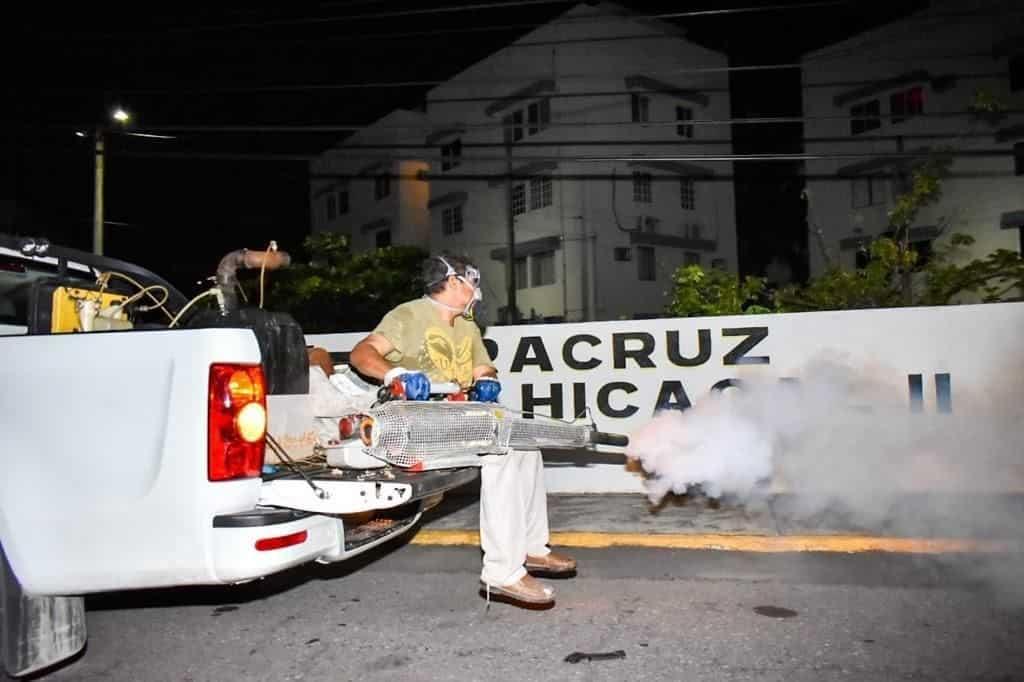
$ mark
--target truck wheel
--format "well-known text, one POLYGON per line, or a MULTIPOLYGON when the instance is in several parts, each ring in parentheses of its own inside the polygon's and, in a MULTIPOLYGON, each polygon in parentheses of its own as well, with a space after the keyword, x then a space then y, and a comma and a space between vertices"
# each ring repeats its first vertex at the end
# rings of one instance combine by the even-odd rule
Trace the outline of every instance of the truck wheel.
POLYGON ((3 671, 9 676, 18 677, 36 672, 67 659, 79 652, 85 646, 86 632, 84 601, 83 597, 35 597, 25 594, 12 570, 0 544, 0 652, 3 671))

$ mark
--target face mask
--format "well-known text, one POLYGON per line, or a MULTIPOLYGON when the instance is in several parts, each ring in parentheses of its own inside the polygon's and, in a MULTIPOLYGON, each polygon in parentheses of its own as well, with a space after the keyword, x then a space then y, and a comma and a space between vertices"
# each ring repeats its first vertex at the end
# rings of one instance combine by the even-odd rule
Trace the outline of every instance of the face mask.
POLYGON ((470 301, 468 301, 462 314, 467 320, 474 320, 474 306, 479 302, 483 300, 482 290, 477 285, 474 289, 473 296, 470 301))

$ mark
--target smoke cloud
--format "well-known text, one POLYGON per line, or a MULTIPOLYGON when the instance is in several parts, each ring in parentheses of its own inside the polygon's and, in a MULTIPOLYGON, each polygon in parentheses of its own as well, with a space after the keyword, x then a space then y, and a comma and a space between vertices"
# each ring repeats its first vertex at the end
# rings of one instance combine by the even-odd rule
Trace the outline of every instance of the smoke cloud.
POLYGON ((854 369, 836 360, 818 360, 805 367, 796 381, 750 381, 708 396, 686 411, 664 411, 632 435, 626 455, 639 461, 647 475, 645 486, 654 504, 670 493, 683 494, 698 485, 707 496, 752 506, 773 500, 773 511, 796 523, 822 519, 845 530, 883 532, 889 535, 1010 539, 1019 544, 1024 538, 1024 513, 1020 496, 1005 495, 1006 491, 1024 491, 1024 395, 1015 373, 1008 373, 1003 386, 989 386, 984 393, 957 386, 953 414, 938 414, 933 405, 916 414, 908 409, 906 375, 884 367, 854 369))

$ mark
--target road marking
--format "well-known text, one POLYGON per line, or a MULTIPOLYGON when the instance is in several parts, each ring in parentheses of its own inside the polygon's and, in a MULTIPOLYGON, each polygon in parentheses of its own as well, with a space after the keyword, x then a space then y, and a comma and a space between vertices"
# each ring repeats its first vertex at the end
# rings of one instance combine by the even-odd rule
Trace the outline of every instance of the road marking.
MULTIPOLYGON (((939 538, 887 537, 847 535, 812 535, 768 536, 713 534, 668 534, 585 532, 551 532, 551 544, 556 546, 586 548, 631 547, 777 553, 786 552, 833 552, 837 553, 878 552, 925 554, 1010 552, 1024 549, 1020 544, 1010 541, 939 538)), ((412 544, 425 545, 479 545, 479 532, 471 530, 426 528, 419 531, 411 540, 412 544)))

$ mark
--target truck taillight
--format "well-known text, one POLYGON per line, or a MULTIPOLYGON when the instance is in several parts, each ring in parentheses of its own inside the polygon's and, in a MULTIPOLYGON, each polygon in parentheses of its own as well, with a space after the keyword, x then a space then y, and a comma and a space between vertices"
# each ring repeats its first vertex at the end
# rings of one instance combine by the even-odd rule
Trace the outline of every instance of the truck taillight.
POLYGON ((258 551, 269 551, 293 546, 304 543, 308 537, 308 531, 304 530, 299 532, 287 535, 260 539, 255 542, 255 549, 258 551))
POLYGON ((210 481, 218 481, 259 476, 263 465, 267 419, 266 404, 266 384, 262 368, 258 365, 214 364, 210 367, 208 409, 208 477, 210 481))

